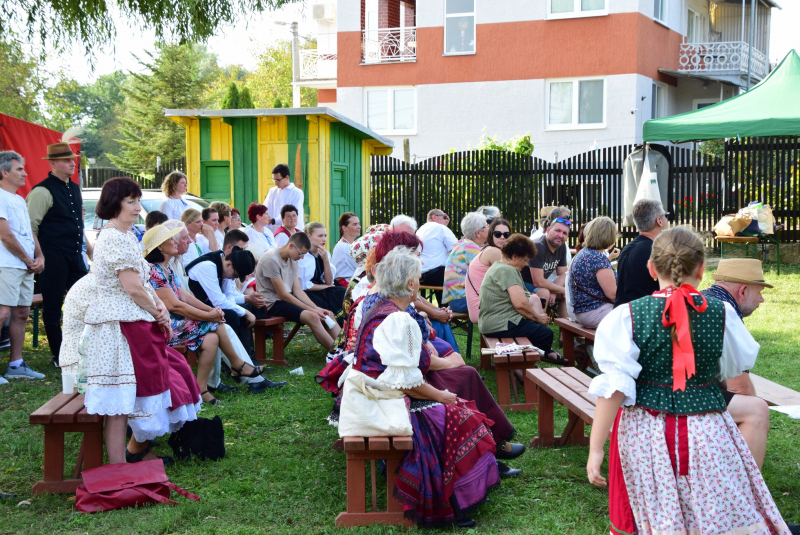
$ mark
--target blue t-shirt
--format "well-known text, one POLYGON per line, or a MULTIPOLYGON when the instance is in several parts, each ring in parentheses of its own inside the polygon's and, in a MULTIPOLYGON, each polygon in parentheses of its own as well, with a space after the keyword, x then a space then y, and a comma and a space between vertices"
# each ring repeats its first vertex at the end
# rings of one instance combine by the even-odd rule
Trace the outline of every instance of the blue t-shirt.
MULTIPOLYGON (((613 270, 611 263, 603 252, 583 247, 574 258, 570 267, 570 280, 573 309, 575 313, 582 313, 597 309, 605 303, 602 299, 607 299, 597 279, 597 270, 607 268, 613 270), (577 289, 578 285, 592 296, 577 289), (599 299, 592 298, 596 295, 599 299)), ((617 275, 614 270, 615 279, 617 275)))

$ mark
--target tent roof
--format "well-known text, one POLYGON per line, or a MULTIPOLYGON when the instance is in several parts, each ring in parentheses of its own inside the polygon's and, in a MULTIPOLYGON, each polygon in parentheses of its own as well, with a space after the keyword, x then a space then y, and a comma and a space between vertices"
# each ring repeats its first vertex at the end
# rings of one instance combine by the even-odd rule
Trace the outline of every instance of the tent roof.
POLYGON ((663 118, 646 121, 643 127, 643 141, 667 141, 678 142, 735 137, 768 136, 800 136, 800 100, 796 97, 800 89, 800 55, 793 49, 764 80, 747 92, 703 109, 663 118))

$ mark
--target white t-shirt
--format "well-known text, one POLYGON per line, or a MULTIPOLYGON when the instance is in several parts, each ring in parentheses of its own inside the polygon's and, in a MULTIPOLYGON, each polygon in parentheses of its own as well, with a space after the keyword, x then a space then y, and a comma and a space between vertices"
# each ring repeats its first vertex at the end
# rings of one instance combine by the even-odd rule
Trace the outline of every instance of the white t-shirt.
MULTIPOLYGON (((0 217, 8 222, 10 230, 28 256, 33 259, 35 247, 29 213, 24 199, 16 193, 10 193, 0 188, 0 217)), ((27 270, 25 263, 9 251, 0 242, 0 267, 23 269, 27 270)))
MULTIPOLYGON (((296 261, 299 268, 298 277, 300 281, 302 289, 305 291, 309 290, 314 284, 312 280, 316 270, 317 257, 308 252, 300 260, 296 261)), ((337 269, 331 264, 332 277, 337 279, 337 269)), ((327 252, 321 252, 317 254, 327 254, 327 252)))
POLYGON ((158 210, 167 215, 169 219, 181 220, 182 212, 189 208, 188 203, 181 198, 179 199, 169 198, 165 198, 159 206, 158 210))
POLYGON ((269 225, 269 229, 274 233, 282 223, 281 214, 281 208, 285 205, 294 205, 297 209, 298 220, 297 227, 302 229, 305 224, 303 211, 304 195, 303 191, 291 183, 287 187, 282 190, 276 185, 269 190, 264 202, 270 216, 275 219, 275 225, 269 225))
MULTIPOLYGON (((183 262, 184 266, 188 265, 191 262, 203 254, 205 254, 201 246, 198 242, 194 242, 189 245, 187 252, 182 255, 183 262)), ((199 234, 197 238, 201 237, 199 234)))
POLYGON ((358 265, 352 258, 350 254, 350 243, 343 238, 341 238, 334 248, 331 259, 332 264, 338 274, 338 278, 342 278, 351 279, 358 265))
POLYGON ((244 230, 248 236, 249 240, 247 246, 247 250, 251 251, 257 262, 262 254, 277 247, 277 245, 273 234, 267 226, 260 232, 255 229, 252 224, 244 227, 244 230))
POLYGON ((450 251, 458 240, 452 231, 444 225, 434 222, 428 222, 421 226, 417 231, 417 236, 423 243, 423 248, 420 258, 423 263, 422 273, 445 265, 450 251))

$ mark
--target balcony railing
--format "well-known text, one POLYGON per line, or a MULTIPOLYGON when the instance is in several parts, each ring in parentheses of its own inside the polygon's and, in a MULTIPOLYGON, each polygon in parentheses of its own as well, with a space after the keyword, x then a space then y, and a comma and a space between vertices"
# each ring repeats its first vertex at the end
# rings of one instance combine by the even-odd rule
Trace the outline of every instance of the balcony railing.
POLYGON ((300 81, 336 80, 337 75, 337 53, 321 53, 315 49, 301 49, 299 58, 300 66, 300 81))
POLYGON ((751 67, 751 76, 757 79, 763 79, 768 73, 768 60, 765 54, 759 50, 751 47, 745 42, 739 41, 730 42, 684 43, 680 45, 679 72, 715 75, 747 75, 748 67, 748 59, 751 49, 753 53, 751 67))
POLYGON ((363 31, 362 64, 368 64, 407 62, 416 62, 416 27, 407 27, 405 28, 392 28, 363 31))

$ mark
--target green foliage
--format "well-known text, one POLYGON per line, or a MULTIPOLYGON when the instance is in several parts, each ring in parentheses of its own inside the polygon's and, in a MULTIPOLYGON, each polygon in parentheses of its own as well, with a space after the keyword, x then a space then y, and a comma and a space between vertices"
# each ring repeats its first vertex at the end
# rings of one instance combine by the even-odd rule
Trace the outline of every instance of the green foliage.
POLYGON ((217 70, 216 57, 200 45, 158 44, 155 52, 147 52, 148 59, 136 59, 150 72, 146 74, 131 74, 131 80, 122 90, 125 97, 125 108, 120 117, 120 153, 111 157, 113 164, 122 168, 141 170, 154 168, 158 156, 164 161, 177 160, 185 155, 185 129, 164 116, 163 109, 194 109, 205 107, 206 85, 217 70))
POLYGON ((280 98, 277 97, 273 100, 272 104, 272 108, 281 108, 283 107, 283 103, 281 102, 280 98))
POLYGON ((27 55, 23 50, 21 45, 13 34, 9 34, 4 38, 0 38, 0 71, 2 75, 0 79, 0 111, 4 113, 20 119, 32 122, 41 122, 43 116, 38 98, 45 87, 38 59, 27 55))
POLYGON ((717 139, 715 140, 711 140, 705 141, 700 144, 698 148, 701 153, 707 156, 711 157, 720 158, 720 159, 724 157, 725 147, 725 139, 717 139))
POLYGON ((235 82, 231 82, 228 88, 228 92, 222 102, 221 109, 238 109, 239 107, 240 97, 239 93, 238 88, 235 82))
POLYGON ((240 65, 231 65, 221 68, 216 71, 212 80, 207 85, 203 98, 211 109, 222 109, 222 103, 229 89, 231 83, 244 85, 248 77, 251 73, 245 69, 240 65))
POLYGON ((477 149, 482 150, 489 150, 508 151, 530 156, 533 153, 534 145, 531 140, 531 136, 529 132, 523 136, 517 136, 505 141, 501 141, 496 137, 491 137, 484 127, 484 131, 477 149))
MULTIPOLYGON (((263 108, 274 107, 275 100, 279 98, 282 103, 292 103, 292 74, 291 41, 281 41, 269 47, 259 54, 259 62, 256 70, 251 76, 247 77, 247 85, 252 88, 252 95, 256 108, 263 108)), ((317 106, 317 89, 304 87, 300 89, 302 106, 317 106)), ((316 42, 312 41, 303 43, 300 48, 316 49, 316 42)))
POLYGON ((114 16, 118 17, 123 25, 121 31, 127 31, 131 28, 154 32, 159 43, 168 40, 181 43, 202 42, 217 33, 220 27, 230 26, 254 13, 277 9, 298 0, 120 0, 116 3, 103 0, 87 0, 72 2, 49 0, 32 2, 28 0, 9 0, 3 2, 0 8, 0 35, 8 34, 11 28, 25 28, 29 40, 35 40, 58 48, 74 41, 82 43, 88 57, 92 57, 99 46, 112 43, 117 33, 114 16))
POLYGON ((254 109, 255 107, 248 87, 243 87, 240 97, 239 104, 239 109, 254 109))

